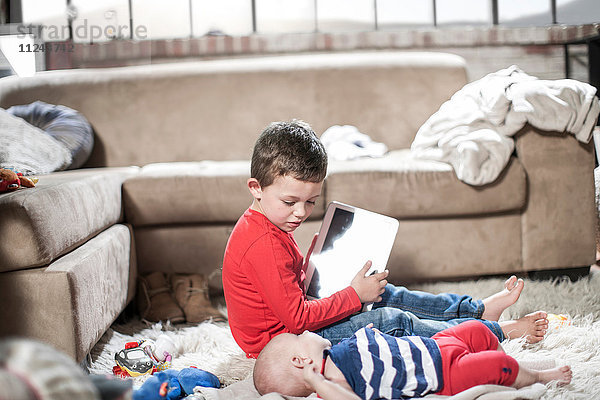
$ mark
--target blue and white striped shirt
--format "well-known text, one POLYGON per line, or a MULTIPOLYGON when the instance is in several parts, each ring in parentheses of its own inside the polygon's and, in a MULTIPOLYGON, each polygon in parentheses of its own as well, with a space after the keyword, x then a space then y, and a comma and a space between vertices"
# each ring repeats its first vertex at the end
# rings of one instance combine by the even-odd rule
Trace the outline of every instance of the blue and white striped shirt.
POLYGON ((369 328, 362 328, 351 337, 333 346, 329 351, 331 359, 342 372, 355 393, 364 399, 398 399, 406 397, 418 397, 441 390, 443 385, 441 353, 436 342, 432 339, 415 336, 403 337, 395 337, 375 331, 369 328))

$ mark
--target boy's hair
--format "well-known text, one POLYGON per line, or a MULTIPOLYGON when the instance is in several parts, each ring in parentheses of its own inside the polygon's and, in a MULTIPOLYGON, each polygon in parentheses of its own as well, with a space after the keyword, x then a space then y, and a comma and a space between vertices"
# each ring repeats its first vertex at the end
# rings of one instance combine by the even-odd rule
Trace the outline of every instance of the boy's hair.
POLYGON ((276 177, 288 175, 298 180, 317 183, 324 180, 327 172, 327 155, 323 145, 309 125, 301 120, 294 120, 287 122, 273 122, 261 134, 255 144, 251 162, 251 177, 257 179, 262 188, 272 184, 276 177))

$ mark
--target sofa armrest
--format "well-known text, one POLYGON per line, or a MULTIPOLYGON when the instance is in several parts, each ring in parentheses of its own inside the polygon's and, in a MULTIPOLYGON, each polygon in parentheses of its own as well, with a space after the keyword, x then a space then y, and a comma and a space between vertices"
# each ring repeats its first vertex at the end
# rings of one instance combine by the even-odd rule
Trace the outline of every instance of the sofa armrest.
POLYGON ((594 172, 595 161, 592 143, 585 144, 577 141, 573 135, 538 130, 530 126, 526 127, 516 135, 516 153, 526 172, 528 183, 528 199, 522 215, 522 251, 523 267, 526 271, 591 265, 595 259, 595 231, 597 214, 595 204, 594 172))

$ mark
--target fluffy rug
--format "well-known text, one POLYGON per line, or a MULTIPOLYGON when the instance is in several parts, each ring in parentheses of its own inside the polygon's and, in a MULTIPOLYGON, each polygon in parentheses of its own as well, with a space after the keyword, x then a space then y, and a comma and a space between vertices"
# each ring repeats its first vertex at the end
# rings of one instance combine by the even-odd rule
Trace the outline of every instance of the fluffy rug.
MULTIPOLYGON (((513 319, 540 309, 551 313, 568 315, 571 321, 569 327, 551 324, 550 331, 541 343, 530 345, 521 340, 508 340, 503 343, 505 350, 519 361, 542 365, 571 365, 573 372, 573 382, 563 387, 551 384, 531 398, 552 399, 600 399, 600 272, 594 272, 574 283, 566 278, 549 281, 526 280, 525 288, 518 302, 504 312, 501 319, 513 319)), ((122 348, 126 342, 142 339, 155 339, 163 333, 171 337, 177 346, 177 352, 171 368, 180 369, 193 365, 216 374, 225 387, 250 377, 254 360, 248 360, 233 339, 227 324, 206 322, 195 326, 161 324, 147 325, 137 319, 126 324, 112 326, 92 351, 91 373, 102 374, 111 373, 114 362, 114 354, 122 348)), ((445 292, 466 293, 480 299, 496 292, 502 287, 504 280, 495 278, 470 281, 432 283, 412 286, 411 288, 436 293, 445 292)), ((140 385, 146 377, 134 378, 134 385, 140 385)), ((205 398, 201 393, 188 397, 193 400, 205 398)))

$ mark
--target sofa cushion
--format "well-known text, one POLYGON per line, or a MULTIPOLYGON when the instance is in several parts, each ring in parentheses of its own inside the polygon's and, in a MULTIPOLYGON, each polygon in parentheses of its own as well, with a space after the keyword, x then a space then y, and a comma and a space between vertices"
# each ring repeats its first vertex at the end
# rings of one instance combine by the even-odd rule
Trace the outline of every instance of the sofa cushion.
MULTIPOLYGON (((123 189, 125 212, 127 221, 135 226, 162 225, 169 224, 235 222, 251 204, 252 198, 246 186, 250 173, 250 161, 202 161, 200 162, 182 162, 149 164, 141 169, 140 174, 124 182, 123 189)), ((317 218, 323 215, 323 202, 319 202, 311 217, 317 218)))
POLYGON ((56 348, 65 352, 76 360, 81 361, 128 303, 136 277, 136 266, 131 247, 132 239, 130 230, 126 225, 116 224, 85 243, 73 251, 52 263, 47 267, 0 273, 0 320, 10 322, 0 325, 0 336, 15 335, 36 338, 52 345, 56 348))
POLYGON ((451 166, 440 162, 416 159, 411 156, 410 150, 397 150, 389 153, 383 157, 345 161, 331 161, 329 167, 329 174, 326 179, 325 194, 327 202, 335 200, 398 218, 471 215, 506 212, 522 209, 526 202, 526 174, 518 160, 513 158, 501 176, 493 184, 477 187, 468 185, 458 180, 451 166))
POLYGON ((92 169, 60 172, 41 176, 35 188, 22 189, 15 192, 0 194, 0 237, 9 238, 0 242, 0 271, 18 270, 24 268, 47 265, 59 256, 71 250, 98 233, 119 221, 122 216, 121 187, 124 180, 138 172, 139 167, 115 168, 92 169))

